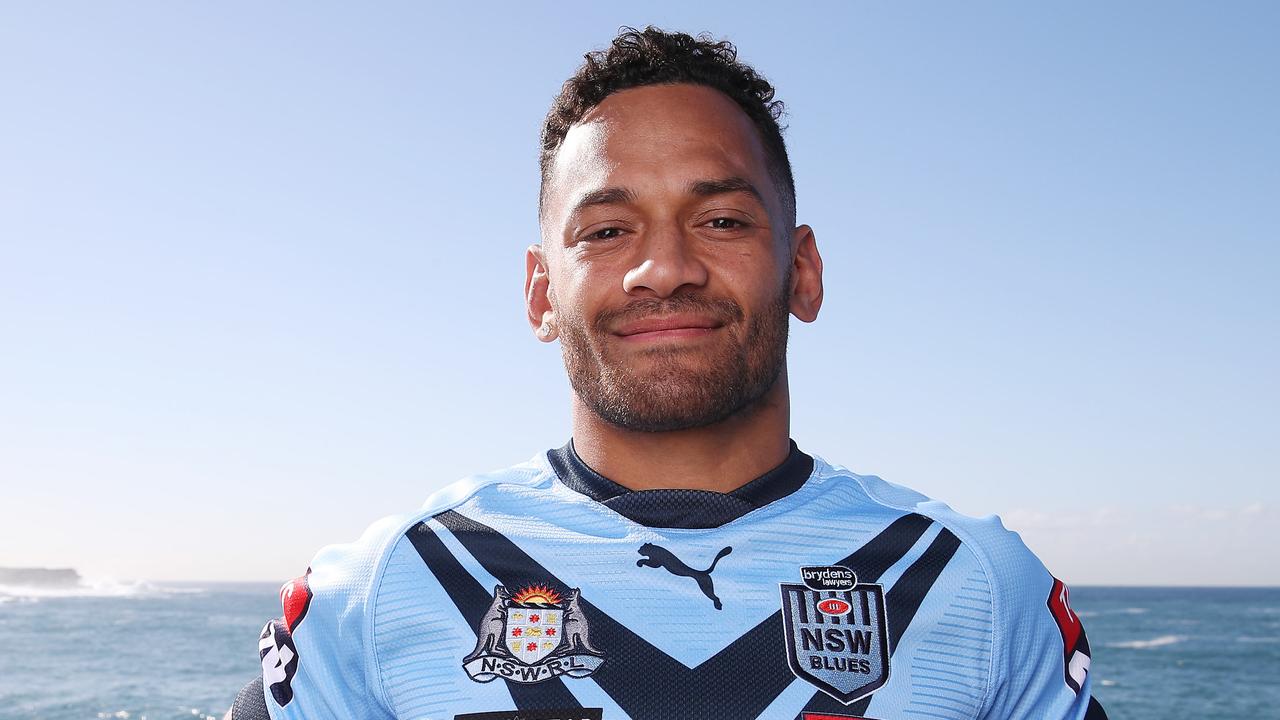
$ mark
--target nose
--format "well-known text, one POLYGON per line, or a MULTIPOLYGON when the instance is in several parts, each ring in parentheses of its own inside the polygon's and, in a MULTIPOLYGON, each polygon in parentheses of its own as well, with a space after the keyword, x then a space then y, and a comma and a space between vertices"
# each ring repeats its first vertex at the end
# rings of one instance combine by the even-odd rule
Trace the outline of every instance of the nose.
POLYGON ((676 224, 654 229, 637 246, 639 250, 637 262, 623 277, 623 290, 629 294, 650 294, 664 299, 674 294, 685 285, 700 287, 706 285, 708 278, 707 267, 694 248, 694 239, 689 237, 676 224))

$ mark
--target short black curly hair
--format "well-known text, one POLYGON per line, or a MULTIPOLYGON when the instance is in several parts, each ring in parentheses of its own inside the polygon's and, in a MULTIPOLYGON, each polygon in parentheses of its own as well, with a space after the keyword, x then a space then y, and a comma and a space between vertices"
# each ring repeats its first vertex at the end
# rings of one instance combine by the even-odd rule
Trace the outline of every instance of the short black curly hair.
POLYGON ((722 92, 736 103, 754 123, 762 139, 770 174, 779 194, 789 225, 795 224, 795 193, 794 180, 779 121, 785 111, 783 102, 774 99, 775 88, 751 67, 738 61, 736 47, 727 40, 716 41, 706 32, 695 37, 681 32, 669 32, 650 26, 642 30, 624 26, 606 49, 587 53, 583 64, 565 83, 553 102, 542 127, 540 162, 542 188, 539 195, 540 214, 552 160, 571 127, 608 96, 618 91, 650 85, 688 83, 706 86, 722 92))

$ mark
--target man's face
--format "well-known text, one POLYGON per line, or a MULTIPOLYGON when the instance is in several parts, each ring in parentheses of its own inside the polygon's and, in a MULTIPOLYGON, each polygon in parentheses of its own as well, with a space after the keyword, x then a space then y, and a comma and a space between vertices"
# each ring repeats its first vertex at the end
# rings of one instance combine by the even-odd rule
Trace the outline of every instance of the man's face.
POLYGON ((581 400, 597 415, 615 426, 638 431, 669 431, 703 426, 724 420, 755 404, 768 392, 783 372, 792 287, 792 227, 774 227, 784 216, 783 206, 768 173, 763 146, 749 118, 726 95, 702 86, 682 84, 637 88, 612 94, 571 129, 556 156, 547 181, 542 215, 543 244, 530 250, 528 283, 530 318, 545 341, 558 334, 570 383, 581 400))

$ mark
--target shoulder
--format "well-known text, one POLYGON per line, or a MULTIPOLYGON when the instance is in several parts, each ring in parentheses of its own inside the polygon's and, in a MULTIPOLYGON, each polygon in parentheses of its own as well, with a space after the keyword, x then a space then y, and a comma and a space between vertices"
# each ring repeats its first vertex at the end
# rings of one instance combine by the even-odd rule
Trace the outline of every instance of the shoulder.
POLYGON ((996 514, 973 518, 921 493, 874 476, 858 475, 842 467, 829 465, 822 468, 832 481, 854 485, 868 502, 900 512, 915 513, 935 522, 959 541, 959 547, 985 579, 992 647, 992 665, 984 707, 992 711, 991 717, 1062 717, 1076 707, 1082 715, 1089 696, 1085 684, 1089 663, 1089 647, 1078 618, 1070 608, 1065 584, 1055 578, 1015 531, 1008 530, 996 514))
POLYGON ((842 466, 820 460, 817 470, 837 481, 854 484, 870 503, 894 510, 918 514, 935 522, 958 539, 961 547, 981 567, 991 586, 997 603, 1002 599, 1022 598, 1028 595, 1048 594, 1053 579, 1043 564, 1026 545, 1018 533, 1008 529, 997 515, 971 516, 956 511, 944 502, 929 497, 917 491, 885 480, 877 476, 857 474, 842 466))
MULTIPOLYGON (((366 688, 381 689, 374 632, 380 599, 386 592, 388 568, 399 555, 409 529, 465 502, 481 493, 536 485, 549 470, 543 455, 521 464, 459 480, 433 494, 422 507, 413 512, 386 517, 371 524, 356 541, 325 546, 315 554, 304 575, 286 584, 281 591, 283 618, 268 624, 261 642, 288 648, 288 655, 307 655, 304 683, 320 687, 343 687, 341 678, 364 678, 366 688)), ((280 707, 290 703, 297 662, 291 668, 282 656, 273 668, 263 667, 270 689, 280 707)))
POLYGON ((540 452, 525 462, 504 468, 470 476, 455 482, 433 493, 415 516, 419 521, 463 504, 478 494, 486 492, 535 487, 549 483, 554 474, 545 452, 540 452))
POLYGON ((326 545, 314 557, 308 569, 308 583, 314 596, 331 595, 345 596, 347 608, 353 608, 377 592, 378 579, 395 549, 410 529, 434 516, 463 504, 478 494, 512 488, 531 487, 545 481, 551 471, 542 453, 524 463, 464 478, 437 491, 416 511, 386 517, 372 523, 355 542, 326 545))

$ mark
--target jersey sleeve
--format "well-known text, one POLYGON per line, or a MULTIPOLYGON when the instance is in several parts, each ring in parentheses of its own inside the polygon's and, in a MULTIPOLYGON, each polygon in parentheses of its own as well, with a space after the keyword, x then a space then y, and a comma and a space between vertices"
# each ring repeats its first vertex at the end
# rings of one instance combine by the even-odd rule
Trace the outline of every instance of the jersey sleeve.
POLYGON ((262 690, 267 709, 273 720, 381 719, 394 717, 386 705, 370 631, 380 561, 398 523, 391 517, 372 526, 356 543, 326 547, 317 554, 305 574, 285 584, 281 591, 282 616, 267 623, 258 639, 263 672, 262 690))
POLYGON ((1107 720, 1099 703, 1091 697, 1090 650, 1080 618, 1070 606, 1068 589, 1061 581, 1053 577, 1016 535, 999 526, 1003 536, 990 556, 996 594, 996 647, 992 689, 984 718, 991 720, 1107 720))

